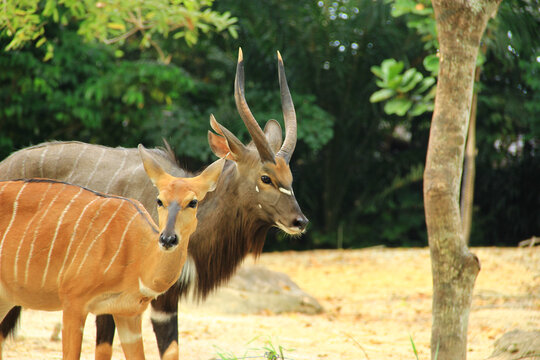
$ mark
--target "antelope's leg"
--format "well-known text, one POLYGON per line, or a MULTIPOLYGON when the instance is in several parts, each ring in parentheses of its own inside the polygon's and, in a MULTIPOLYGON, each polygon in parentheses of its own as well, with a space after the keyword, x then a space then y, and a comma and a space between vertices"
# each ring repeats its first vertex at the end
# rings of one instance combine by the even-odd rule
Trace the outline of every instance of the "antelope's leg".
POLYGON ((142 314, 134 316, 114 316, 114 320, 116 324, 121 344, 126 360, 139 360, 145 359, 142 338, 142 314))
POLYGON ((115 323, 112 315, 98 315, 96 318, 96 341, 95 360, 110 360, 112 357, 112 348, 114 336, 115 328, 115 323))
POLYGON ((86 320, 87 314, 81 308, 72 306, 63 308, 62 342, 63 356, 63 360, 80 360, 82 342, 84 325, 86 320))
MULTIPOLYGON (((0 310, 0 319, 2 319, 0 325, 0 360, 2 359, 2 350, 3 344, 5 340, 8 336, 13 335, 15 328, 18 323, 21 311, 21 306, 15 306, 10 309, 6 314, 4 311, 0 310)), ((12 305, 7 305, 4 309, 9 306, 9 307, 12 305)))
POLYGON ((179 357, 178 334, 178 310, 179 290, 177 282, 165 293, 159 296, 151 302, 151 320, 157 341, 161 359, 166 360, 177 360, 179 357))

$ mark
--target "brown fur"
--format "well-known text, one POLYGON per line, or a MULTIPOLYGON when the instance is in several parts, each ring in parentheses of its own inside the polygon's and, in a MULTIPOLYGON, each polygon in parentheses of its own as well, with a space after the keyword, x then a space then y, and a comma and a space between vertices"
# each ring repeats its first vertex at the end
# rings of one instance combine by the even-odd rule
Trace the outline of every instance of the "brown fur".
MULTIPOLYGON (((178 296, 187 294, 189 288, 194 287, 195 296, 202 299, 218 286, 229 279, 246 256, 250 253, 257 256, 261 253, 267 232, 271 226, 276 226, 290 234, 298 235, 304 231, 308 221, 300 209, 292 191, 292 176, 288 165, 296 142, 296 118, 292 101, 286 82, 282 59, 278 52, 278 67, 286 134, 282 144, 281 126, 274 120, 270 120, 262 131, 250 112, 243 95, 243 62, 240 50, 235 89, 238 110, 254 141, 246 146, 211 116, 211 126, 216 133, 208 132, 209 143, 215 154, 228 160, 215 192, 208 195, 200 205, 198 215, 199 224, 190 241, 189 254, 195 266, 185 266, 178 283, 152 303, 153 309, 171 316, 168 322, 157 325, 153 322, 161 356, 178 337, 176 313, 178 296)), ((0 177, 6 179, 37 176, 54 178, 87 186, 93 189, 139 199, 156 220, 155 202, 157 194, 140 165, 135 149, 111 148, 74 142, 56 142, 43 144, 16 152, 0 164, 0 177)), ((191 176, 177 166, 169 146, 165 150, 153 150, 153 156, 167 172, 175 176, 191 176)), ((112 343, 114 328, 111 321, 98 322, 98 341, 112 343)))
POLYGON ((224 160, 213 163, 199 176, 187 179, 177 178, 165 173, 158 163, 144 149, 140 148, 145 170, 158 188, 163 204, 160 208, 160 232, 139 202, 121 197, 97 193, 82 187, 48 179, 31 179, 0 182, 0 316, 1 320, 15 304, 42 310, 63 310, 63 357, 67 359, 79 359, 82 336, 81 330, 88 312, 114 314, 126 357, 144 358, 140 330, 141 314, 152 298, 166 291, 180 277, 181 267, 186 259, 190 235, 195 231, 197 224, 195 199, 203 200, 207 191, 212 190, 222 169, 224 160), (172 243, 165 240, 178 239, 172 243), (172 237, 165 238, 166 233, 172 237))

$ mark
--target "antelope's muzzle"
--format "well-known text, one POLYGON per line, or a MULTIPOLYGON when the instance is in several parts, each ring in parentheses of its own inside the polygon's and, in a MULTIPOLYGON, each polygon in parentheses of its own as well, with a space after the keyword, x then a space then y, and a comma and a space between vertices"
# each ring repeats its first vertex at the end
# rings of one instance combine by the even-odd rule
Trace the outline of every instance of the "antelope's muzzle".
POLYGON ((165 228, 160 235, 159 240, 159 245, 166 250, 178 245, 179 241, 175 231, 176 218, 180 209, 180 205, 174 201, 169 204, 168 208, 168 212, 166 224, 165 228))
POLYGON ((166 236, 163 234, 161 234, 159 240, 159 244, 166 250, 179 244, 178 243, 178 238, 176 234, 170 235, 171 236, 166 236))

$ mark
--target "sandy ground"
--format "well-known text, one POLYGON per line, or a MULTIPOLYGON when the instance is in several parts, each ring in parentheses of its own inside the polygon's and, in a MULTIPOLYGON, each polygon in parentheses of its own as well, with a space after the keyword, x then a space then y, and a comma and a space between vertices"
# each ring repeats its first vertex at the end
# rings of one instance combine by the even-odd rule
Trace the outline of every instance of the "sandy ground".
MULTIPOLYGON (((208 312, 204 307, 180 313, 180 341, 182 359, 220 359, 219 354, 234 355, 239 358, 263 359, 264 346, 284 347, 286 359, 355 359, 415 359, 410 339, 414 340, 420 359, 429 359, 431 312, 431 268, 428 249, 373 249, 362 250, 266 253, 256 262, 273 270, 285 272, 302 288, 319 300, 326 310, 322 315, 308 315, 293 313, 276 315, 267 311, 256 315, 230 315, 208 312)), ((540 247, 534 248, 477 248, 472 250, 480 258, 482 269, 477 280, 469 325, 468 360, 486 359, 493 352, 493 342, 504 333, 515 329, 540 330, 540 247)), ((3 359, 61 359, 61 342, 49 340, 61 318, 61 312, 49 312, 23 311, 22 324, 15 339, 4 344, 3 359)), ((93 359, 95 333, 94 316, 89 316, 86 324, 82 359, 93 359)), ((145 350, 148 359, 158 359, 158 353, 148 314, 145 314, 144 325, 145 350)), ((117 339, 113 359, 124 359, 117 339)))

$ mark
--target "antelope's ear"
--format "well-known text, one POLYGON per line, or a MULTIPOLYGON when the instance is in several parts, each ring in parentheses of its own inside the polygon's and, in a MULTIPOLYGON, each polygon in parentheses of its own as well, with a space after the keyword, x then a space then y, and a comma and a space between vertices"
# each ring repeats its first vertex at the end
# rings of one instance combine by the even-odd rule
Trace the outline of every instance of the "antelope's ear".
POLYGON ((264 132, 268 142, 270 146, 274 153, 277 153, 281 147, 282 143, 282 130, 280 125, 275 119, 270 119, 266 124, 264 128, 264 132))
POLYGON ((207 167, 201 174, 194 178, 198 185, 198 193, 197 195, 199 200, 202 200, 205 196, 207 192, 210 192, 215 190, 219 177, 223 169, 225 163, 225 159, 219 159, 207 167))
POLYGON ((143 163, 144 168, 146 172, 153 184, 157 187, 160 180, 166 176, 170 176, 163 169, 160 165, 153 157, 149 151, 140 143, 138 146, 139 153, 143 163))
POLYGON ((208 138, 210 146, 215 155, 221 158, 226 158, 230 160, 237 161, 241 160, 241 159, 247 150, 240 140, 227 129, 216 121, 214 116, 210 114, 210 124, 212 128, 217 134, 217 135, 209 131, 208 138))
POLYGON ((220 158, 227 158, 233 161, 233 155, 232 155, 226 140, 223 136, 216 135, 216 134, 208 130, 208 141, 210 146, 213 153, 220 158))

